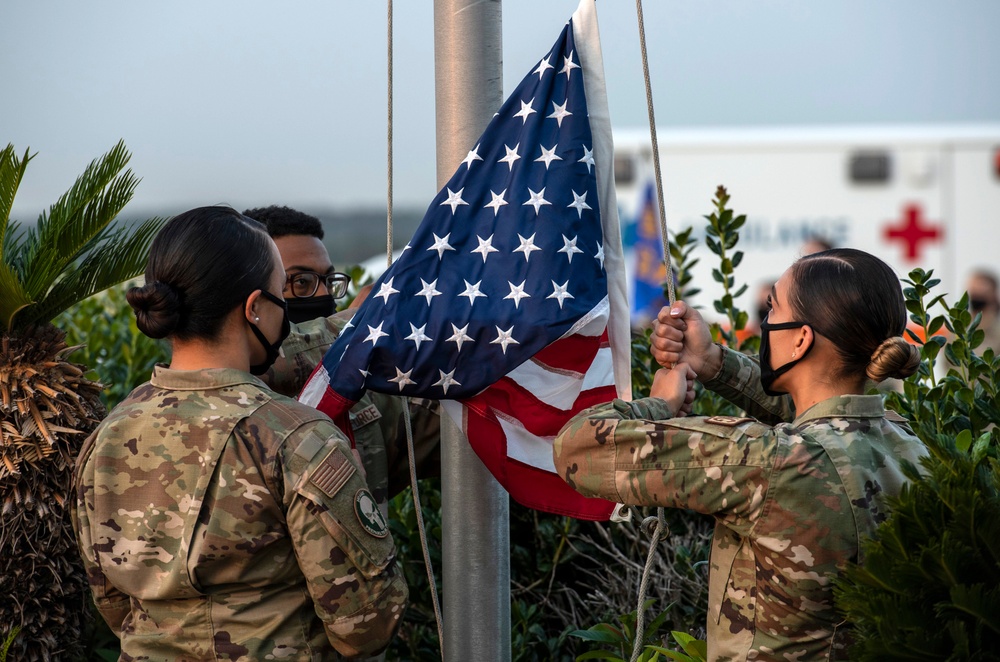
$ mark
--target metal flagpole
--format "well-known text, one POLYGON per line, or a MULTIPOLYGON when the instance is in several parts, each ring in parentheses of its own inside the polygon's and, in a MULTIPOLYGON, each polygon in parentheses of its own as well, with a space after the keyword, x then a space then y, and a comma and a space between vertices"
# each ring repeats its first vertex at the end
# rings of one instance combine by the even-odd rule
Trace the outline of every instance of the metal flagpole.
MULTIPOLYGON (((442 415, 442 518, 444 653, 445 662, 507 662, 511 659, 510 620, 509 497, 477 457, 465 437, 447 415, 442 415)), ((503 101, 502 78, 501 0, 434 0, 437 167, 438 188, 445 185, 503 101)))

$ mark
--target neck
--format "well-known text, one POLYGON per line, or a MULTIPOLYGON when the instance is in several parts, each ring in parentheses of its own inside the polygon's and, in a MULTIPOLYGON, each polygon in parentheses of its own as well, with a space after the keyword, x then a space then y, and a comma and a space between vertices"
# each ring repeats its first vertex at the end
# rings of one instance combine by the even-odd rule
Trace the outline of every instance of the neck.
POLYGON ((866 382, 865 376, 835 377, 831 371, 840 366, 840 359, 831 353, 831 348, 824 342, 815 348, 813 352, 792 371, 787 374, 789 378, 788 391, 793 400, 796 412, 801 413, 818 403, 833 397, 845 395, 864 395, 866 382))
POLYGON ((208 341, 203 339, 195 339, 186 341, 174 340, 172 344, 172 352, 170 368, 178 370, 196 370, 218 368, 231 368, 245 371, 249 370, 248 352, 243 348, 238 347, 239 343, 224 343, 208 341))
POLYGON ((172 339, 172 352, 170 368, 178 370, 196 370, 218 368, 231 368, 248 372, 251 361, 251 348, 246 330, 246 323, 242 315, 242 311, 237 309, 223 324, 215 338, 195 338, 186 340, 172 339))
POLYGON ((842 395, 863 395, 865 391, 865 378, 831 378, 829 371, 830 362, 823 361, 813 361, 801 366, 802 371, 789 386, 788 392, 795 404, 795 411, 800 414, 817 403, 842 395))

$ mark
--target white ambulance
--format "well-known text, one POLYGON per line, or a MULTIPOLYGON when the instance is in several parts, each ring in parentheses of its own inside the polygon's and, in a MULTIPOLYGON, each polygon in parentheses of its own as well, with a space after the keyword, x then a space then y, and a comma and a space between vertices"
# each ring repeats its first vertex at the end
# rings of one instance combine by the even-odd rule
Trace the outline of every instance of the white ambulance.
MULTIPOLYGON (((693 272, 701 293, 695 302, 711 314, 711 303, 723 290, 712 278, 711 269, 719 265, 702 240, 716 187, 723 184, 731 196, 729 207, 748 216, 737 248, 746 254, 737 271, 737 282, 749 283, 749 290, 738 302, 745 310, 754 311, 753 295, 759 284, 775 278, 801 254, 807 238, 820 236, 836 246, 859 248, 880 256, 904 278, 915 266, 933 270, 942 281, 937 293, 949 292, 951 301, 963 290, 968 272, 981 266, 1000 272, 1000 124, 947 126, 896 126, 662 130, 658 133, 667 223, 671 233, 693 225, 700 244, 696 254, 702 259, 693 272)), ((623 225, 636 219, 653 173, 649 129, 615 131, 615 184, 623 225)))

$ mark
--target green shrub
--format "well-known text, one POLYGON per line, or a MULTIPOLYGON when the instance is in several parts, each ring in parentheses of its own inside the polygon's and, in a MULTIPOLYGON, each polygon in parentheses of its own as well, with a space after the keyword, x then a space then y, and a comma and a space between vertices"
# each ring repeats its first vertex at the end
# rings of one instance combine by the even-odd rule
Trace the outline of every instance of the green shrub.
POLYGON ((63 313, 54 323, 67 333, 66 344, 80 347, 73 355, 73 360, 91 367, 92 377, 104 385, 102 400, 109 409, 119 403, 137 386, 148 380, 156 363, 169 361, 169 348, 167 342, 150 339, 138 330, 132 310, 125 298, 125 293, 133 284, 127 283, 109 289, 85 300, 63 313))
POLYGON ((863 564, 850 566, 835 587, 838 606, 856 627, 856 641, 850 652, 852 660, 1000 660, 1000 429, 1000 358, 989 348, 980 356, 975 353, 985 335, 967 309, 967 295, 949 307, 942 295, 926 300, 938 282, 932 272, 913 270, 904 292, 912 322, 923 330, 922 362, 918 373, 904 382, 902 393, 888 393, 887 404, 907 417, 930 453, 919 468, 909 467, 907 473, 913 482, 889 503, 893 513, 866 545, 863 564), (933 335, 945 327, 948 335, 933 335))

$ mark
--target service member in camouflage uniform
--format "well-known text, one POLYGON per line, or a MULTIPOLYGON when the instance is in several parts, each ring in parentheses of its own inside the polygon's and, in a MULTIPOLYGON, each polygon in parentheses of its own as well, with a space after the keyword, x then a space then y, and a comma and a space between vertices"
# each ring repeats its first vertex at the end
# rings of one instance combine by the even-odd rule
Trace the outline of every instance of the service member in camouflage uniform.
POLYGON ((344 436, 324 414, 273 392, 250 373, 263 373, 274 359, 289 327, 280 293, 284 279, 276 247, 257 223, 226 207, 194 209, 170 220, 153 244, 144 286, 128 292, 140 329, 152 337, 169 337, 173 349, 170 369, 158 365, 151 379, 116 408, 87 441, 78 461, 75 521, 80 547, 98 609, 121 639, 123 660, 325 660, 377 653, 389 643, 406 608, 407 588, 395 565, 395 549, 386 523, 344 436))
POLYGON ((862 251, 835 249, 802 258, 781 277, 772 290, 771 310, 762 329, 761 363, 711 342, 709 330, 699 313, 680 302, 662 310, 654 329, 653 354, 660 364, 674 367, 657 372, 650 397, 631 402, 618 400, 585 411, 568 423, 555 442, 557 470, 580 492, 632 504, 688 508, 716 518, 711 561, 707 630, 709 660, 822 660, 843 658, 849 635, 834 607, 831 581, 847 561, 863 561, 861 543, 887 515, 885 496, 898 494, 905 480, 900 463, 916 463, 927 452, 900 418, 884 410, 880 395, 863 395, 867 378, 904 377, 915 371, 920 355, 900 337, 906 318, 898 280, 886 264, 862 251), (745 417, 676 417, 692 408, 694 377, 747 412, 745 417))
MULTIPOLYGON (((291 332, 283 344, 281 355, 262 378, 274 391, 292 397, 296 396, 355 311, 350 309, 336 315, 336 300, 344 296, 349 277, 336 272, 323 242, 324 234, 322 225, 316 217, 285 206, 272 206, 244 210, 243 214, 265 224, 281 255, 286 277, 283 293, 292 323, 291 332)), ((388 500, 410 485, 409 464, 402 398, 370 391, 352 408, 350 418, 354 442, 366 472, 367 483, 384 515, 388 515, 388 500)), ((410 398, 409 409, 417 475, 422 478, 440 476, 440 428, 439 407, 437 401, 410 398)), ((357 306, 365 296, 364 288, 351 305, 357 306)))

